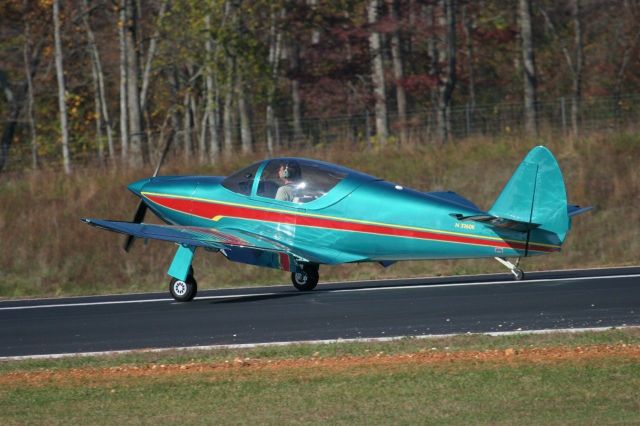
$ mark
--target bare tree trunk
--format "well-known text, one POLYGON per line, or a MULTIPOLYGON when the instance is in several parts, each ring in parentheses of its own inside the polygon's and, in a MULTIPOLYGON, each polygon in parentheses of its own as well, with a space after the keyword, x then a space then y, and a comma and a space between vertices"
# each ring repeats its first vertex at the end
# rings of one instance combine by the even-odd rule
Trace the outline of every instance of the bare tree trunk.
POLYGON ((574 28, 574 43, 575 59, 573 58, 566 45, 560 37, 553 22, 544 8, 540 7, 539 9, 548 27, 556 41, 560 45, 567 64, 571 72, 572 76, 571 110, 572 132, 576 137, 579 132, 579 121, 582 86, 582 78, 584 59, 584 47, 582 31, 581 0, 573 0, 572 7, 572 17, 574 28))
MULTIPOLYGON (((0 68, 0 86, 10 108, 9 118, 3 121, 5 123, 0 141, 0 172, 3 170, 7 163, 10 149, 18 122, 19 117, 24 103, 24 98, 27 94, 28 86, 28 82, 23 82, 15 94, 13 91, 6 72, 0 68)), ((29 67, 30 73, 29 77, 32 81, 37 71, 41 55, 43 43, 41 40, 37 45, 30 57, 31 62, 29 67)))
POLYGON ((297 146, 304 138, 302 126, 302 103, 300 93, 300 83, 298 75, 300 71, 300 49, 298 44, 294 39, 291 43, 290 52, 290 70, 293 75, 291 82, 292 110, 293 120, 293 138, 297 146))
MULTIPOLYGON (((320 43, 320 32, 315 26, 312 30, 311 44, 316 45, 320 43)), ((307 0, 307 2, 311 7, 314 13, 317 11, 318 0, 307 0)))
POLYGON ((403 86, 404 73, 401 40, 399 31, 400 23, 398 22, 399 18, 397 11, 397 0, 387 0, 391 18, 395 21, 395 27, 391 37, 391 50, 396 90, 396 96, 398 115, 400 130, 400 140, 401 144, 406 144, 408 139, 407 133, 406 100, 405 90, 403 86))
MULTIPOLYGON (((206 134, 200 127, 200 123, 199 116, 200 118, 198 98, 194 90, 194 93, 191 93, 190 100, 189 104, 192 118, 192 122, 193 130, 194 137, 198 137, 198 160, 200 164, 204 164, 207 156, 206 147, 206 134)), ((204 121, 205 114, 202 114, 204 121)))
POLYGON ((142 80, 142 85, 140 93, 140 98, 141 108, 143 112, 146 111, 147 105, 148 90, 150 79, 151 67, 157 48, 157 42, 159 35, 159 27, 164 16, 169 2, 169 0, 164 0, 161 5, 156 22, 156 30, 150 40, 149 48, 148 48, 142 80))
POLYGON ((522 40, 522 51, 524 78, 524 99, 525 131, 530 134, 537 135, 537 80, 532 33, 531 16, 531 0, 519 0, 520 31, 522 40))
POLYGON ((190 161, 192 149, 192 136, 191 119, 190 102, 190 98, 191 94, 188 86, 185 91, 183 103, 183 138, 184 160, 187 165, 190 161))
MULTIPOLYGON (((381 146, 385 146, 388 135, 386 97, 385 80, 381 47, 381 38, 379 33, 372 29, 369 37, 369 41, 371 60, 371 71, 375 101, 376 131, 378 140, 381 146)), ((369 0, 368 7, 368 21, 370 25, 376 24, 378 20, 378 10, 380 5, 379 0, 369 0)))
POLYGON ((214 91, 217 87, 217 84, 214 84, 214 78, 212 68, 213 56, 214 52, 212 39, 210 34, 211 28, 211 17, 209 13, 205 18, 205 25, 207 33, 207 37, 205 43, 205 49, 207 58, 207 62, 205 70, 206 74, 205 83, 206 81, 206 100, 205 113, 203 119, 202 130, 203 134, 202 138, 205 139, 205 135, 208 127, 210 136, 209 155, 209 161, 214 164, 219 156, 220 144, 218 130, 218 118, 216 96, 214 99, 214 91))
POLYGON ((230 156, 233 151, 233 137, 234 133, 233 128, 234 121, 233 105, 234 83, 233 77, 235 72, 234 59, 229 56, 228 61, 229 68, 227 72, 227 78, 224 96, 223 128, 224 134, 224 152, 225 156, 230 156))
POLYGON ((23 53, 25 70, 25 80, 27 84, 27 114, 29 125, 31 140, 31 146, 32 168, 35 171, 38 167, 38 148, 37 135, 33 108, 34 102, 34 95, 32 73, 32 48, 31 50, 32 42, 29 22, 25 19, 25 40, 23 53))
POLYGON ((615 100, 615 104, 618 105, 620 98, 622 94, 622 90, 624 82, 624 78, 626 73, 627 68, 631 59, 631 54, 636 47, 640 39, 640 28, 639 28, 630 42, 624 46, 623 53, 617 66, 616 76, 613 93, 615 100))
POLYGON ((472 12, 466 3, 462 8, 463 30, 464 28, 466 48, 465 51, 467 59, 467 64, 469 75, 468 91, 469 97, 469 104, 472 116, 474 112, 476 104, 475 75, 475 64, 473 44, 473 30, 475 26, 475 20, 472 12))
POLYGON ((60 9, 59 0, 53 0, 54 39, 55 47, 55 59, 58 88, 58 100, 60 115, 60 123, 62 142, 62 150, 64 170, 66 174, 71 174, 71 165, 69 149, 69 140, 66 105, 65 100, 66 95, 61 40, 61 36, 60 9))
MULTIPOLYGON (((94 78, 94 83, 96 87, 96 113, 97 121, 101 122, 103 121, 106 128, 109 156, 112 160, 115 155, 115 149, 113 141, 113 133, 109 116, 108 107, 106 100, 106 93, 104 81, 104 76, 99 51, 96 44, 95 37, 90 24, 90 14, 88 0, 83 0, 83 5, 84 9, 83 18, 89 44, 90 55, 92 60, 92 70, 94 78)), ((102 124, 100 122, 100 131, 97 132, 101 135, 102 124)), ((99 147, 102 148, 101 142, 99 142, 99 147)))
POLYGON ((126 38, 127 66, 127 96, 129 112, 130 148, 129 165, 136 168, 149 163, 148 145, 144 125, 140 100, 139 82, 140 80, 139 72, 138 31, 137 33, 138 23, 138 0, 125 0, 127 13, 127 24, 125 34, 126 38))
POLYGON ((238 109, 240 121, 241 140, 242 153, 250 153, 253 149, 253 139, 249 109, 246 99, 246 93, 243 76, 240 74, 237 80, 236 94, 238 101, 238 109))
POLYGON ((129 116, 127 107, 128 103, 127 94, 127 71, 128 67, 127 60, 127 39, 125 35, 125 26, 127 21, 126 14, 126 2, 129 0, 121 0, 119 8, 119 18, 118 27, 120 54, 120 126, 121 148, 121 157, 123 164, 127 161, 129 148, 129 129, 128 124, 129 116))
POLYGON ((576 58, 574 70, 571 113, 573 133, 576 137, 579 133, 579 126, 580 106, 582 94, 582 78, 584 59, 584 46, 582 28, 581 0, 573 0, 573 6, 572 10, 575 33, 575 48, 576 58))
MULTIPOLYGON (((270 84, 268 91, 266 116, 267 122, 267 148, 269 153, 273 153, 275 143, 276 121, 274 107, 274 99, 276 91, 282 37, 282 33, 276 28, 276 12, 272 7, 271 16, 271 21, 269 38, 270 42, 269 51, 269 64, 271 69, 270 84)), ((281 13, 284 18, 286 9, 282 8, 281 13)))
POLYGON ((98 146, 98 157, 101 164, 104 162, 104 149, 102 129, 102 118, 100 96, 98 81, 98 70, 97 72, 95 61, 92 61, 91 64, 92 73, 94 90, 94 99, 96 130, 96 139, 98 146))
MULTIPOLYGON (((428 30, 427 47, 429 61, 428 74, 433 80, 438 81, 439 79, 439 64, 440 60, 439 55, 438 42, 436 37, 437 29, 435 14, 436 5, 427 3, 420 8, 425 19, 428 30)), ((433 117, 437 116, 439 97, 438 87, 436 86, 430 90, 431 106, 431 110, 429 114, 427 128, 428 135, 431 136, 433 131, 431 124, 435 121, 433 117)))
POLYGON ((176 65, 173 65, 170 69, 166 70, 167 78, 170 83, 170 87, 172 98, 174 101, 170 108, 171 110, 171 124, 173 129, 172 133, 172 137, 174 141, 178 141, 180 134, 180 124, 179 109, 181 108, 178 103, 180 88, 178 77, 178 71, 176 65))
POLYGON ((200 133, 199 140, 200 144, 199 151, 199 160, 200 164, 206 164, 207 159, 211 157, 207 155, 207 131, 209 116, 208 109, 208 99, 205 99, 205 109, 203 113, 202 118, 200 122, 200 133))
MULTIPOLYGON (((233 150, 235 117, 237 110, 233 108, 235 91, 235 75, 237 71, 237 65, 236 58, 232 52, 225 50, 226 54, 226 64, 227 66, 224 96, 223 131, 224 135, 224 152, 225 157, 231 157, 233 150)), ((225 16, 231 21, 229 25, 232 31, 237 31, 236 3, 232 0, 225 0, 225 16)))
POLYGON ((439 85, 438 108, 437 120, 438 124, 438 134, 440 141, 444 143, 448 141, 451 136, 450 117, 450 113, 452 94, 457 80, 456 71, 456 36, 455 29, 456 25, 455 14, 455 0, 442 0, 442 5, 443 11, 440 28, 443 28, 446 34, 446 42, 440 44, 440 48, 439 57, 442 62, 446 61, 446 65, 440 70, 439 77, 439 85))

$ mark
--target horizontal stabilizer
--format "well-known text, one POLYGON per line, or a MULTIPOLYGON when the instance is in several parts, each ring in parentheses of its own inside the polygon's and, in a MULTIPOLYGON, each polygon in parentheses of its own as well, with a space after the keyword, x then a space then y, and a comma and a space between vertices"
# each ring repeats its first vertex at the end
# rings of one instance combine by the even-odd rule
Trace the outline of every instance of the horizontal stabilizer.
POLYGON ((567 205, 567 213, 569 217, 572 217, 580 214, 585 213, 593 209, 593 206, 581 207, 577 205, 567 205))
POLYGON ((460 221, 472 221, 482 223, 486 225, 498 228, 504 228, 524 232, 537 228, 541 225, 539 224, 510 219, 502 218, 488 214, 482 214, 467 216, 453 213, 449 215, 460 221))

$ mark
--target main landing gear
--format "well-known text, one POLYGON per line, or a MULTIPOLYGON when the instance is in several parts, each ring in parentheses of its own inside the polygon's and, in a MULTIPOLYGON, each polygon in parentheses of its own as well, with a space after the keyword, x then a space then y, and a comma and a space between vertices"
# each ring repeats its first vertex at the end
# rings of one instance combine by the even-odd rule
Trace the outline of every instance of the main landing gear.
POLYGON ((508 268, 513 275, 515 280, 518 281, 524 279, 525 274, 523 270, 518 267, 521 258, 517 258, 515 265, 509 261, 505 258, 495 257, 496 260, 508 268))
POLYGON ((317 285, 319 280, 319 265, 313 264, 305 264, 299 266, 297 270, 291 273, 291 280, 295 288, 301 291, 310 291, 314 289, 317 285))
POLYGON ((180 280, 176 278, 172 278, 170 282, 170 294, 176 301, 181 302, 188 302, 192 300, 196 296, 197 292, 197 282, 193 275, 193 268, 191 267, 187 276, 185 280, 180 280))

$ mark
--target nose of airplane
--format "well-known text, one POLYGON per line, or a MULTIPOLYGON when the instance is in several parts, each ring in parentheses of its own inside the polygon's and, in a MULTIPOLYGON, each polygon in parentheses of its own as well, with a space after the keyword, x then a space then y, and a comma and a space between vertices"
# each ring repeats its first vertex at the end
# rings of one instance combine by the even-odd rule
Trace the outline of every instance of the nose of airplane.
POLYGON ((128 189, 135 194, 135 195, 140 196, 143 188, 151 179, 149 178, 146 178, 139 180, 128 185, 128 189))

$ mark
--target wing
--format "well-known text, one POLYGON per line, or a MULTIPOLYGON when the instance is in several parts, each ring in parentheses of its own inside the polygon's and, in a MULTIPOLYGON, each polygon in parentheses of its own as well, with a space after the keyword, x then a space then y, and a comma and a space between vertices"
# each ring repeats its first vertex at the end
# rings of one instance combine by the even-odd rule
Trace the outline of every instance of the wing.
MULTIPOLYGON (((256 249, 260 250, 293 254, 288 247, 275 241, 257 235, 235 230, 222 230, 192 226, 168 225, 159 225, 143 223, 122 222, 118 221, 97 219, 82 219, 82 221, 98 228, 133 236, 139 238, 166 241, 198 247, 220 250, 229 249, 235 247, 256 249)), ((302 256, 296 256, 302 260, 307 261, 302 256)))
POLYGON ((249 249, 264 252, 280 253, 293 256, 297 261, 323 263, 327 260, 305 251, 296 250, 273 239, 241 230, 233 229, 226 229, 222 230, 209 228, 173 225, 162 225, 105 220, 85 218, 81 220, 95 227, 144 239, 152 239, 224 251, 228 251, 240 249, 249 249))

